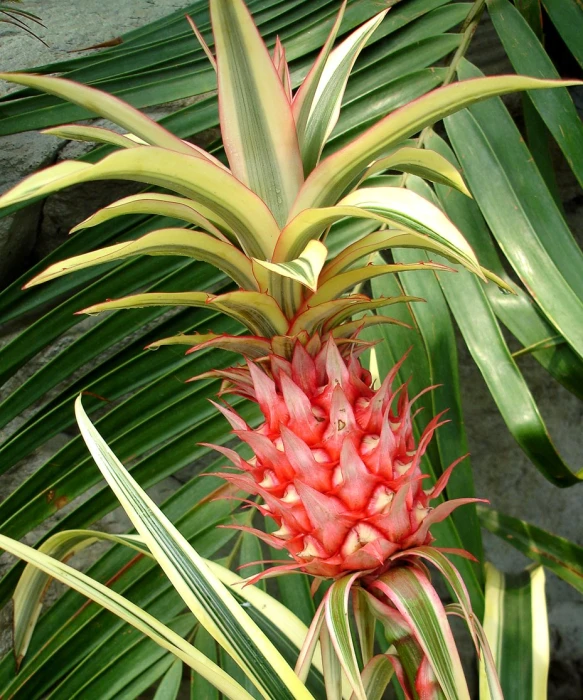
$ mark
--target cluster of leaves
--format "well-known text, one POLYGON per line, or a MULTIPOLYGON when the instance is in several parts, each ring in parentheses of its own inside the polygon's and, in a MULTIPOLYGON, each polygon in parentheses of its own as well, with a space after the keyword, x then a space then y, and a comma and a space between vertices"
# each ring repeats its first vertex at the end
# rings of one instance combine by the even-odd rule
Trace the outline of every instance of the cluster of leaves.
MULTIPOLYGON (((427 453, 428 471, 437 476, 467 448, 461 417, 453 316, 509 428, 534 465, 556 486, 572 486, 581 479, 558 454, 500 327, 501 323, 561 385, 581 397, 583 339, 580 319, 582 257, 554 197, 544 148, 551 133, 579 181, 583 183, 583 129, 565 88, 548 93, 531 93, 524 103, 528 127, 528 147, 501 101, 495 99, 446 119, 448 142, 429 130, 423 142, 463 168, 475 201, 439 184, 432 190, 416 177, 408 175, 405 185, 443 207, 473 246, 481 263, 501 276, 518 294, 505 295, 465 273, 407 276, 372 281, 375 296, 422 296, 429 304, 406 307, 396 313, 419 332, 412 389, 440 383, 445 389, 422 398, 425 411, 417 417, 417 431, 446 406, 453 418, 427 453), (520 283, 507 275, 509 264, 520 283)), ((189 309, 167 318, 158 307, 113 314, 88 330, 0 404, 0 422, 5 426, 52 390, 53 398, 18 427, 0 448, 1 466, 5 471, 73 423, 72 398, 82 390, 89 413, 112 404, 98 422, 99 429, 144 488, 201 458, 207 451, 197 443, 224 441, 224 424, 205 400, 217 392, 217 383, 183 384, 191 375, 230 364, 233 356, 216 349, 191 356, 174 347, 151 355, 142 348, 159 337, 211 327, 217 332, 237 333, 238 325, 207 310, 189 309), (80 373, 75 383, 63 383, 74 370, 80 373)), ((91 268, 21 293, 20 284, 54 261, 110 243, 132 239, 176 222, 142 215, 109 222, 77 234, 0 295, 0 321, 20 321, 36 310, 49 310, 0 351, 1 379, 5 380, 79 320, 74 311, 140 289, 186 291, 196 278, 198 288, 227 289, 226 278, 203 264, 173 257, 112 263, 109 268, 91 268)), ((7 697, 76 696, 89 684, 96 697, 134 697, 166 672, 177 674, 172 656, 131 630, 121 636, 122 623, 94 606, 84 607, 77 593, 68 593, 40 621, 21 672, 16 676, 10 657, 0 662, 0 686, 7 697)), ((340 119, 329 139, 325 153, 332 152, 380 117, 450 79, 441 62, 470 38, 476 5, 438 0, 403 0, 395 5, 359 59, 347 90, 340 119)), ((213 90, 215 77, 203 52, 195 44, 182 12, 126 36, 121 44, 94 56, 34 69, 42 73, 57 72, 119 95, 138 108, 213 90)), ((101 480, 77 436, 0 504, 2 534, 20 538, 68 503, 67 513, 43 539, 68 529, 86 528, 115 507, 115 496, 104 486, 79 499, 101 480)), ((212 478, 187 482, 162 508, 202 555, 209 557, 227 543, 236 545, 229 563, 246 563, 259 558, 254 541, 215 527, 230 519, 232 503, 204 500, 219 483, 212 478)), ((248 4, 270 46, 279 34, 290 62, 293 87, 304 76, 313 51, 323 42, 337 9, 336 3, 255 1, 248 4)), ((149 560, 116 546, 92 567, 91 576, 121 592, 185 636, 193 630, 191 620, 181 615, 184 605, 149 560)), ((516 72, 547 77, 558 77, 539 40, 539 14, 518 11, 530 3, 489 0, 489 12, 516 72)), ((507 517, 479 511, 482 522, 536 559, 581 588, 581 551, 507 517)), ((84 109, 26 89, 0 100, 0 134, 52 126, 89 116, 84 109)), ((181 137, 189 137, 219 122, 214 95, 165 118, 165 126, 181 137)), ((443 545, 462 546, 480 556, 481 544, 477 515, 465 515, 443 524, 440 535, 443 545)), ((545 8, 576 58, 582 62, 575 27, 583 28, 583 16, 557 0, 544 0, 545 8)), ((315 611, 305 580, 279 581, 280 598, 308 625, 315 611)), ((376 357, 382 375, 411 343, 411 331, 393 327, 387 335, 389 353, 376 357)), ((462 569, 477 615, 484 616, 484 586, 482 569, 467 563, 462 569)), ((379 11, 376 2, 348 3, 341 35, 379 11)), ((466 462, 453 476, 446 491, 449 498, 472 495, 471 466, 466 462)), ((335 237, 346 240, 369 232, 366 223, 335 224, 335 237)), ((22 568, 16 565, 0 582, 0 603, 9 599, 22 568)), ((188 9, 211 47, 207 10, 198 4, 188 9)), ((475 67, 461 59, 456 66, 459 79, 480 75, 475 67)), ((418 262, 422 253, 402 249, 398 254, 400 262, 418 262)), ((195 643, 213 652, 210 641, 197 633, 195 643)), ((103 147, 83 159, 92 163, 105 154, 103 147)), ((239 406, 245 417, 253 420, 253 407, 239 406)))

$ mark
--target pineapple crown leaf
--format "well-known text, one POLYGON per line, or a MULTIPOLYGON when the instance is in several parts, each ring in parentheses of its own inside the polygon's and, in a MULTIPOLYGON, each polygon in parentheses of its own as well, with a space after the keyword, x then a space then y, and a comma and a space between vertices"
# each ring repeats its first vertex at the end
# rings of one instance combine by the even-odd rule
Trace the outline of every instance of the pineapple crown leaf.
POLYGON ((407 138, 435 121, 481 99, 511 91, 569 85, 573 82, 544 80, 520 76, 505 76, 468 80, 437 89, 387 115, 337 152, 320 161, 321 150, 334 126, 351 69, 365 45, 375 40, 375 33, 386 13, 385 9, 348 33, 335 48, 347 3, 342 4, 324 46, 298 90, 292 96, 285 49, 278 38, 271 56, 242 0, 210 0, 214 46, 212 52, 196 27, 192 28, 217 71, 220 122, 229 168, 204 150, 181 139, 118 98, 88 86, 52 76, 3 72, 0 77, 68 100, 120 125, 129 132, 121 135, 100 127, 69 125, 47 130, 62 137, 109 143, 121 149, 95 164, 66 161, 32 175, 0 197, 0 207, 53 193, 72 184, 110 178, 125 178, 168 189, 172 194, 143 194, 118 200, 75 227, 74 231, 132 213, 157 214, 178 218, 199 231, 178 234, 167 228, 124 246, 114 246, 52 266, 29 282, 28 287, 88 266, 130 255, 184 255, 210 261, 232 277, 245 293, 256 297, 220 299, 202 293, 138 295, 90 307, 89 313, 161 303, 211 304, 241 322, 253 334, 271 344, 276 336, 285 355, 300 332, 332 332, 337 339, 350 338, 359 326, 391 321, 382 317, 353 320, 345 312, 334 321, 326 317, 314 322, 311 309, 347 294, 351 287, 381 274, 409 269, 447 269, 431 263, 420 266, 378 266, 374 271, 363 261, 380 250, 396 247, 414 247, 438 254, 507 289, 502 279, 482 268, 463 236, 436 206, 406 188, 375 186, 374 174, 388 170, 415 174, 469 193, 459 173, 450 162, 431 150, 412 148, 407 138), (343 246, 328 230, 343 219, 366 219, 380 230, 343 246))

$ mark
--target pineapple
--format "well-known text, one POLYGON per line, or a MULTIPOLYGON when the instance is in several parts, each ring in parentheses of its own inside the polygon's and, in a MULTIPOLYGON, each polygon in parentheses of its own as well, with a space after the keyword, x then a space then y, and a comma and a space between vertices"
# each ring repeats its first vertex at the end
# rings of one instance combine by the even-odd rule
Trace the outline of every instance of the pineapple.
POLYGON ((388 568, 392 554, 431 543, 430 525, 447 517, 455 507, 477 499, 455 499, 431 509, 430 501, 440 495, 455 464, 451 466, 431 489, 423 489, 420 461, 433 434, 440 424, 440 415, 431 420, 416 447, 412 432, 412 403, 404 384, 394 392, 392 384, 401 362, 393 368, 377 391, 373 390, 371 373, 362 366, 355 351, 343 358, 332 337, 323 343, 316 334, 305 347, 297 340, 290 361, 272 353, 264 369, 250 361, 247 374, 233 375, 232 371, 214 373, 229 378, 229 390, 257 402, 266 421, 254 431, 229 408, 217 405, 229 421, 235 435, 252 448, 255 456, 246 461, 230 448, 215 446, 239 471, 221 474, 236 487, 261 498, 259 511, 274 520, 279 529, 269 535, 260 530, 250 530, 276 549, 287 549, 297 564, 283 564, 279 570, 297 569, 317 577, 336 578, 355 571, 379 575, 388 568))

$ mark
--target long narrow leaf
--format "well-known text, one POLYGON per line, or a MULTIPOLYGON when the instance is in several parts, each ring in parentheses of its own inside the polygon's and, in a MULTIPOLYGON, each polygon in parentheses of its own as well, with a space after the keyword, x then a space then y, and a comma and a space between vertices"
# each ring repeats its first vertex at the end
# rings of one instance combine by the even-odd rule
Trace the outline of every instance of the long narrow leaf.
MULTIPOLYGON (((549 637, 546 603, 544 570, 540 565, 517 575, 502 574, 492 564, 486 563, 486 609, 484 628, 491 647, 505 697, 520 700, 546 700, 548 672, 550 654, 549 637)), ((480 666, 480 699, 491 700, 484 664, 480 666)))
POLYGON ((583 548, 568 540, 548 532, 524 521, 504 514, 489 508, 478 506, 478 513, 481 525, 498 536, 536 562, 545 566, 583 594, 583 548))
POLYGON ((95 460, 140 534, 180 594, 199 620, 237 662, 265 697, 284 698, 300 697, 311 698, 310 694, 270 642, 212 573, 201 558, 125 470, 104 442, 87 417, 78 398, 76 405, 76 413, 82 434, 95 460))
POLYGON ((64 564, 46 555, 0 534, 0 548, 40 568, 45 572, 98 603, 131 624, 176 655, 234 700, 252 698, 241 686, 233 681, 230 677, 174 632, 134 604, 100 583, 64 564))
POLYGON ((389 115, 334 155, 327 158, 315 169, 303 185, 292 211, 292 216, 310 206, 325 206, 338 197, 355 176, 379 155, 428 125, 478 101, 510 92, 572 85, 575 81, 548 81, 518 76, 504 76, 473 80, 467 80, 435 90, 389 115))
POLYGON ((217 61, 218 84, 222 131, 231 168, 238 179, 246 184, 266 202, 279 224, 283 225, 303 180, 303 171, 292 112, 277 72, 248 11, 242 0, 210 0, 217 61))

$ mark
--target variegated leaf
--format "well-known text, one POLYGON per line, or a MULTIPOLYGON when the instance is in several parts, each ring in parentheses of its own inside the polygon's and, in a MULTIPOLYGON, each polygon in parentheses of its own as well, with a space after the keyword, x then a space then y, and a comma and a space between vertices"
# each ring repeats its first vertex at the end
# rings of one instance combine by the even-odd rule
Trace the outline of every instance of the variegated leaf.
POLYGON ((341 103, 350 73, 361 50, 384 18, 388 10, 384 10, 352 32, 340 45, 331 52, 326 60, 312 100, 305 126, 298 134, 305 174, 309 174, 318 163, 323 148, 339 117, 341 103))
POLYGON ((351 183, 371 162, 425 127, 480 100, 521 90, 531 90, 573 85, 576 81, 541 80, 529 77, 508 75, 461 81, 435 90, 394 111, 347 145, 320 163, 307 179, 301 189, 290 215, 290 220, 304 209, 332 205, 351 183))
POLYGON ((176 228, 168 228, 152 232, 136 240, 119 243, 108 247, 87 253, 53 264, 26 284, 25 289, 79 270, 96 265, 122 260, 128 257, 139 255, 166 256, 185 256, 212 264, 233 279, 242 289, 257 290, 257 285, 249 258, 231 244, 199 231, 176 228))
POLYGON ((236 238, 231 233, 229 236, 227 224, 211 210, 186 198, 173 195, 152 192, 133 195, 118 200, 98 211, 72 228, 71 233, 101 224, 119 216, 141 214, 149 214, 179 219, 199 227, 218 238, 227 242, 236 242, 236 238), (225 235, 222 231, 226 231, 225 235))
MULTIPOLYGON (((291 107, 275 67, 251 16, 242 0, 211 0, 210 4, 218 72, 218 94, 222 136, 230 166, 235 176, 257 194, 266 203, 280 226, 284 225, 303 180, 303 171, 291 107)), ((264 257, 271 257, 270 249, 264 257)))
POLYGON ((394 170, 415 175, 427 180, 452 187, 471 197, 470 193, 461 175, 451 162, 437 152, 427 149, 408 147, 403 147, 388 155, 373 162, 367 169, 361 178, 361 182, 375 174, 390 170, 394 170))
POLYGON ((105 128, 92 126, 71 124, 45 129, 41 133, 55 136, 60 138, 85 142, 99 143, 116 146, 122 148, 134 148, 140 145, 149 145, 144 140, 135 137, 130 139, 127 135, 120 134, 105 128))
POLYGON ((310 240, 298 258, 288 262, 274 263, 257 259, 256 262, 267 269, 281 276, 287 277, 296 281, 307 287, 313 291, 316 291, 318 284, 318 278, 326 260, 328 251, 325 245, 320 242, 315 240, 310 240))
POLYGON ((154 147, 141 147, 114 152, 95 165, 74 161, 65 161, 30 176, 0 197, 0 208, 50 194, 74 184, 107 179, 126 179, 161 186, 188 197, 212 210, 233 230, 245 251, 250 255, 266 258, 270 255, 279 233, 275 220, 263 202, 227 171, 205 160, 173 151, 154 147))
POLYGON ((213 663, 179 635, 133 603, 114 591, 84 574, 28 546, 0 534, 0 548, 31 564, 97 603, 133 626, 164 648, 172 652, 232 700, 252 700, 252 696, 218 666, 213 663))
POLYGON ((23 73, 0 73, 0 79, 26 86, 51 94, 83 107, 121 126, 150 144, 205 159, 209 157, 202 149, 193 150, 191 146, 165 129, 156 122, 138 110, 114 96, 83 84, 56 77, 23 73))
POLYGON ((91 315, 114 310, 142 308, 152 306, 186 306, 214 308, 239 321, 255 335, 269 338, 275 335, 286 335, 288 323, 280 308, 272 297, 264 293, 245 291, 236 291, 216 296, 206 292, 147 293, 134 295, 93 305, 77 313, 83 313, 91 315))
MULTIPOLYGON (((486 563, 486 574, 484 630, 490 645, 504 697, 519 700, 546 700, 550 654, 550 647, 545 588, 545 576, 543 566, 533 566, 521 573, 513 575, 503 574, 490 563, 486 563)), ((480 666, 480 700, 496 700, 491 693, 487 670, 483 662, 480 666)))
POLYGON ((186 604, 204 627, 230 655, 265 698, 312 699, 311 695, 276 649, 193 548, 123 467, 85 414, 79 396, 75 405, 76 415, 82 435, 97 465, 154 557, 186 604))

